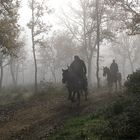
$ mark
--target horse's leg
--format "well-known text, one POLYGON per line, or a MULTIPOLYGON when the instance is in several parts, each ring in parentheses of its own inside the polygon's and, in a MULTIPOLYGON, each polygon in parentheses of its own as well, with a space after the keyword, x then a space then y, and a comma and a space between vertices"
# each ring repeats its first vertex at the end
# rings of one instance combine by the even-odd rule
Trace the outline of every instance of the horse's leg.
POLYGON ((71 97, 71 101, 74 102, 75 101, 75 97, 76 91, 73 91, 73 93, 71 97))
POLYGON ((68 96, 68 100, 71 100, 72 96, 72 91, 68 88, 69 95, 68 96))
POLYGON ((115 90, 117 93, 117 81, 115 81, 115 90))
POLYGON ((110 93, 112 90, 112 86, 113 86, 111 82, 108 82, 108 88, 110 93))
POLYGON ((122 87, 121 80, 118 81, 119 84, 119 88, 121 91, 122 87))
POLYGON ((80 105, 80 92, 78 90, 77 93, 78 105, 80 105))
POLYGON ((83 97, 84 93, 83 95, 83 90, 80 90, 80 93, 83 97))
POLYGON ((111 86, 111 92, 113 93, 115 90, 115 83, 116 82, 112 81, 111 86))
POLYGON ((110 83, 108 81, 108 89, 110 93, 110 83))
POLYGON ((85 101, 87 101, 88 100, 87 95, 88 97, 88 92, 87 87, 85 90, 84 88, 85 97, 85 101))

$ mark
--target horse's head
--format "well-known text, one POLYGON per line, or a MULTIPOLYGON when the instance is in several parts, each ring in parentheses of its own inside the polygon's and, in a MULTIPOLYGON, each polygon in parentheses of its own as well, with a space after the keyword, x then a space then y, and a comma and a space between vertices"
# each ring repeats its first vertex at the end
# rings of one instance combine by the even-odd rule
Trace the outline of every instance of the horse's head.
POLYGON ((62 83, 66 83, 68 81, 68 77, 69 71, 67 68, 66 70, 62 69, 62 83))
POLYGON ((106 76, 108 72, 109 68, 107 67, 103 67, 103 76, 106 76))

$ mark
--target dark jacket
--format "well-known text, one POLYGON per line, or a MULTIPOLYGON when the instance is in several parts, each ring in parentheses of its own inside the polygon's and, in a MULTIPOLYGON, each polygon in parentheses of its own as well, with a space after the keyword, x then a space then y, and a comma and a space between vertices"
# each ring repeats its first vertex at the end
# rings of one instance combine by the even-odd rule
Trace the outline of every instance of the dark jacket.
POLYGON ((110 70, 112 74, 114 74, 118 73, 118 67, 117 63, 115 63, 113 62, 110 67, 110 70))
POLYGON ((74 60, 70 66, 70 67, 75 74, 81 77, 84 77, 82 76, 86 75, 87 69, 86 71, 86 66, 83 60, 79 59, 75 59, 77 60, 74 60))

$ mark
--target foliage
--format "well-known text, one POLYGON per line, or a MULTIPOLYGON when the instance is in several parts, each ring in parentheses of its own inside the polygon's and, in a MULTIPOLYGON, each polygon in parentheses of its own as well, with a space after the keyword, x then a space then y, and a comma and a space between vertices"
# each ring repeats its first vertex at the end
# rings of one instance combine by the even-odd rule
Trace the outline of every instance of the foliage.
POLYGON ((46 15, 49 14, 51 11, 45 3, 46 2, 45 0, 39 1, 34 0, 30 0, 29 2, 29 6, 31 10, 32 14, 31 20, 30 21, 27 25, 30 30, 31 28, 33 40, 34 45, 41 45, 41 44, 44 40, 44 39, 48 33, 51 27, 51 25, 48 25, 48 20, 46 24, 46 20, 45 22, 42 17, 48 16, 46 15))
POLYGON ((109 131, 103 134, 103 136, 107 136, 106 135, 117 138, 117 139, 121 139, 134 140, 140 138, 140 97, 139 93, 140 89, 140 70, 137 70, 137 71, 130 75, 129 75, 127 80, 125 84, 126 88, 127 88, 126 93, 122 96, 118 97, 114 103, 110 104, 104 111, 104 117, 109 121, 108 128, 109 131))
POLYGON ((126 95, 126 96, 119 98, 111 105, 104 111, 106 112, 104 115, 105 117, 108 121, 109 122, 107 128, 107 132, 106 132, 102 135, 104 136, 114 137, 118 139, 123 139, 134 140, 140 137, 140 131, 139 133, 140 127, 140 107, 140 103, 138 98, 136 97, 131 97, 133 96, 126 95))
POLYGON ((132 74, 128 75, 127 80, 125 83, 125 85, 127 89, 128 92, 135 93, 139 93, 140 91, 140 70, 138 70, 132 74))
MULTIPOLYGON (((118 15, 117 18, 118 16, 121 20, 120 21, 124 23, 127 29, 128 33, 128 34, 132 35, 139 34, 140 32, 140 11, 139 13, 140 2, 137 0, 128 0, 130 1, 126 0, 105 0, 106 4, 110 5, 111 8, 119 9, 119 14, 117 14, 118 12, 118 10, 115 10, 116 15, 118 15)), ((122 28, 121 26, 120 28, 122 28)))
POLYGON ((19 35, 19 29, 20 29, 17 20, 18 22, 18 16, 19 18, 18 11, 20 4, 19 0, 9 0, 11 1, 2 0, 0 3, 0 12, 1 10, 0 14, 1 18, 0 21, 0 41, 1 39, 0 43, 0 47, 3 48, 2 51, 4 53, 9 53, 9 51, 7 51, 17 47, 17 39, 19 35))

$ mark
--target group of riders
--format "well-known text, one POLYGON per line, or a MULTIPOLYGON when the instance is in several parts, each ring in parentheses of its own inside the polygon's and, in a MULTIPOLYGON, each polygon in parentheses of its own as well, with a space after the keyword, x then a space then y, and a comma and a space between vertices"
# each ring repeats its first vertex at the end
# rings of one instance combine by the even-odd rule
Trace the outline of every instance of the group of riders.
MULTIPOLYGON (((69 94, 68 99, 69 99, 73 102, 75 98, 75 94, 77 94, 78 104, 80 104, 80 94, 86 93, 85 94, 85 100, 87 100, 88 91, 87 86, 88 88, 87 76, 86 78, 87 71, 86 66, 84 62, 78 55, 74 56, 74 60, 70 65, 68 68, 69 69, 63 70, 62 68, 62 82, 67 85, 66 86, 68 90, 69 94)), ((107 76, 107 78, 109 89, 112 87, 112 83, 114 82, 116 87, 117 87, 116 80, 115 81, 114 79, 118 79, 117 78, 119 72, 117 63, 116 63, 114 59, 112 63, 110 66, 110 68, 105 67, 103 71, 104 72, 103 75, 106 76, 107 76), (113 81, 111 80, 113 79, 113 81), (109 86, 110 84, 111 86, 109 86)))
MULTIPOLYGON (((87 80, 86 75, 87 71, 86 66, 83 60, 81 59, 80 58, 80 57, 76 55, 75 57, 74 55, 74 60, 71 64, 69 68, 74 72, 72 73, 76 73, 75 74, 80 80, 81 81, 86 85, 87 85, 87 80)), ((117 79, 117 75, 119 72, 118 65, 115 61, 114 59, 112 63, 110 66, 110 73, 113 75, 111 76, 115 78, 113 79, 117 79)))

